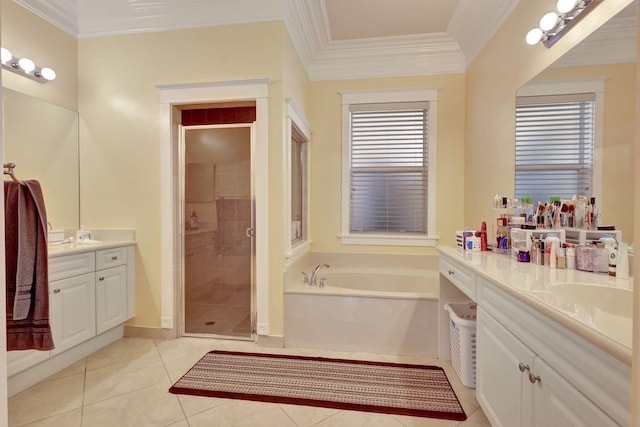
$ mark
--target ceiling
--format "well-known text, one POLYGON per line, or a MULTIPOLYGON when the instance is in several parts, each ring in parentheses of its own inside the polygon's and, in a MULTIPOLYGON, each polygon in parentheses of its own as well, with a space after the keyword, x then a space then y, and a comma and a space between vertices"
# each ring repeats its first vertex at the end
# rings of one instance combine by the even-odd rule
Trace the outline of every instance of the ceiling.
POLYGON ((311 80, 323 80, 356 78, 463 73, 520 0, 208 0, 14 0, 78 38, 169 30, 199 27, 283 20, 300 58, 311 80))

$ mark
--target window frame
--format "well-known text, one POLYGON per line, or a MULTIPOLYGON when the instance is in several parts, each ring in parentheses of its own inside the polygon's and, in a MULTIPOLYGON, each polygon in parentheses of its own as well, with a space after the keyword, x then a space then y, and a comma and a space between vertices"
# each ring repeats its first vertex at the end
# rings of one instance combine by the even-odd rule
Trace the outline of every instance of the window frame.
POLYGON ((311 128, 308 121, 295 103, 293 99, 287 97, 286 102, 287 114, 285 118, 284 128, 283 148, 284 160, 284 186, 285 190, 284 205, 284 227, 286 239, 286 245, 285 256, 288 266, 310 250, 311 245, 310 230, 311 221, 310 180, 311 150, 311 128), (292 219, 292 167, 292 156, 293 126, 295 126, 301 135, 306 141, 307 146, 305 167, 307 176, 303 183, 304 186, 303 193, 306 205, 306 213, 303 209, 303 216, 302 221, 306 221, 306 234, 300 241, 292 242, 292 233, 291 229, 292 219))
POLYGON ((423 246, 435 246, 438 239, 436 235, 436 176, 437 140, 437 99, 438 89, 432 88, 377 90, 359 91, 341 91, 342 117, 342 208, 341 232, 340 237, 342 244, 355 245, 423 246), (386 232, 388 233, 352 233, 350 228, 351 186, 351 172, 350 168, 351 148, 351 141, 350 106, 354 104, 421 103, 428 103, 428 120, 427 139, 428 151, 427 174, 427 205, 426 230, 425 234, 386 232))
MULTIPOLYGON (((576 80, 559 80, 539 81, 531 82, 518 90, 516 96, 516 105, 519 97, 553 96, 556 95, 578 95, 592 92, 595 96, 594 129, 594 139, 592 173, 592 196, 596 196, 596 200, 602 200, 603 149, 604 121, 604 107, 605 79, 578 79, 576 80)), ((514 137, 514 172, 513 177, 515 190, 515 178, 516 174, 515 165, 515 158, 516 142, 514 137)))

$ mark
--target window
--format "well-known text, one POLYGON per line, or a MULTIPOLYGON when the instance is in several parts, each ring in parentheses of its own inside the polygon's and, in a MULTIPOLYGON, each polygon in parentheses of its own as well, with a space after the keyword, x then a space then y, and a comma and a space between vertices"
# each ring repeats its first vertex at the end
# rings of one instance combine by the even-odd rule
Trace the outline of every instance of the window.
POLYGON ((525 196, 531 196, 533 201, 548 202, 552 196, 558 196, 564 199, 571 199, 573 195, 591 196, 594 192, 593 187, 593 174, 595 127, 595 93, 547 96, 519 97, 517 101, 516 122, 515 198, 521 199, 525 196))
POLYGON ((435 93, 429 90, 419 90, 414 93, 410 91, 381 93, 379 97, 372 93, 343 94, 343 243, 417 245, 433 245, 428 236, 434 231, 433 210, 433 187, 435 148, 435 93))
POLYGON ((307 240, 307 231, 308 225, 306 219, 307 209, 307 151, 308 141, 298 127, 292 122, 291 137, 291 215, 292 220, 291 225, 291 241, 292 245, 302 242, 307 240))
POLYGON ((288 190, 284 196, 285 229, 288 234, 286 254, 288 265, 296 260, 310 249, 309 230, 310 221, 309 202, 309 180, 308 176, 310 159, 309 148, 311 131, 307 121, 293 100, 287 99, 286 133, 283 143, 283 148, 288 166, 285 176, 285 185, 288 190))

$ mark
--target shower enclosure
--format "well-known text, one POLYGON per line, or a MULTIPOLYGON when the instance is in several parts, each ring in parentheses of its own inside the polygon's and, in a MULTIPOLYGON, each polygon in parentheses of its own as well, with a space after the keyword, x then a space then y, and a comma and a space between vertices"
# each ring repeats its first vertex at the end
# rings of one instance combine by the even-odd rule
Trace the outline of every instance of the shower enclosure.
POLYGON ((215 336, 244 339, 251 339, 253 335, 254 313, 253 305, 254 285, 253 275, 254 265, 252 182, 251 152, 252 124, 225 124, 217 125, 183 126, 183 175, 183 190, 182 207, 184 228, 183 237, 183 332, 187 336, 215 336))

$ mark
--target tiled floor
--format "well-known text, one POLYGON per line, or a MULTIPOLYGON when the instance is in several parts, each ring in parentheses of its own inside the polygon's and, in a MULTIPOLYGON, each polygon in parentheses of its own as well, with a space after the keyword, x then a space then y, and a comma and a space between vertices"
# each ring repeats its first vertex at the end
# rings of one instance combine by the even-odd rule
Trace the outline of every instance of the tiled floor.
POLYGON ((311 350, 262 348, 251 342, 194 338, 183 338, 167 341, 124 338, 63 371, 9 399, 9 426, 97 427, 101 426, 118 427, 170 426, 174 427, 263 426, 285 427, 290 426, 396 426, 434 427, 439 426, 463 426, 488 427, 489 423, 474 397, 474 390, 467 388, 460 383, 450 363, 415 357, 398 357, 359 353, 320 352, 311 350), (214 349, 295 354, 442 365, 468 416, 467 420, 463 422, 298 406, 168 394, 168 388, 208 351, 214 349))
POLYGON ((249 338, 251 334, 250 314, 251 308, 250 284, 238 285, 220 284, 212 281, 204 284, 186 293, 185 320, 185 333, 194 335, 203 334, 223 335, 224 336, 249 338))

